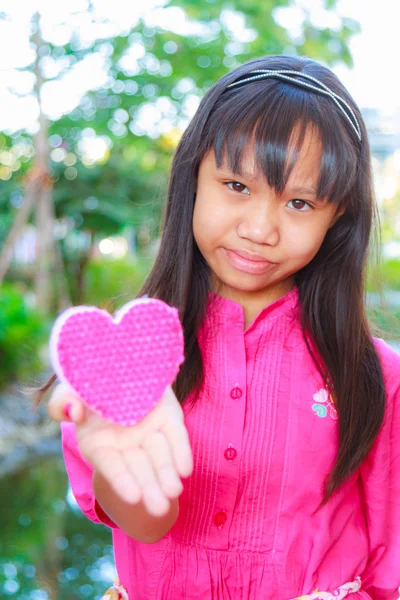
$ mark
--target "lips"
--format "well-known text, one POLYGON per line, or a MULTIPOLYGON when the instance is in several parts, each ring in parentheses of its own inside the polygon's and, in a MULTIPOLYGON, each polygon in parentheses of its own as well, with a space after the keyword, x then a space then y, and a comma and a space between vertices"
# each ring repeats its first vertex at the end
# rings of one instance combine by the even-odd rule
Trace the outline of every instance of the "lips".
POLYGON ((232 250, 224 248, 225 255, 227 260, 232 267, 239 271, 254 275, 263 275, 277 264, 269 261, 259 255, 243 250, 232 250))
POLYGON ((241 250, 233 249, 235 250, 230 250, 228 251, 233 252, 239 256, 247 260, 254 262, 255 262, 274 264, 269 261, 260 255, 255 254, 245 250, 241 250))

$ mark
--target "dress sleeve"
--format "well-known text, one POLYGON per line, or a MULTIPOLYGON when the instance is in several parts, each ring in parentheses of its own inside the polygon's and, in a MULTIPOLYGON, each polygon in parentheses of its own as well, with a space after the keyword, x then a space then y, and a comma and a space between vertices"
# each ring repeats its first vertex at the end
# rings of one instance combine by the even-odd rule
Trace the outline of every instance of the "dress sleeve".
POLYGON ((361 468, 361 479, 364 493, 366 521, 369 538, 369 558, 365 573, 361 575, 363 589, 375 600, 399 600, 400 591, 400 357, 386 344, 378 339, 377 348, 384 372, 387 400, 384 422, 373 448, 361 468))
POLYGON ((116 529, 117 525, 108 517, 97 502, 94 495, 92 480, 93 472, 93 467, 82 455, 79 449, 75 429, 75 424, 71 423, 62 423, 61 427, 62 447, 64 459, 68 476, 72 491, 78 505, 82 511, 88 518, 94 522, 103 524, 111 528, 116 529))

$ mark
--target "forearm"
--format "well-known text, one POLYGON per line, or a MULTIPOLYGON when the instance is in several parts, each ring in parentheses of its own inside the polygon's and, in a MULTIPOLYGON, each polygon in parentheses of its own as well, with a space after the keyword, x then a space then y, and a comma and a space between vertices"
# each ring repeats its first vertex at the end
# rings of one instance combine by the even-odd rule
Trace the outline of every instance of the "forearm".
POLYGON ((121 499, 105 479, 95 471, 93 475, 93 486, 96 500, 100 507, 113 522, 130 537, 140 542, 147 543, 155 543, 164 537, 174 525, 179 515, 179 499, 174 499, 170 501, 170 509, 167 514, 161 517, 155 517, 149 514, 142 502, 135 504, 131 504, 121 499))

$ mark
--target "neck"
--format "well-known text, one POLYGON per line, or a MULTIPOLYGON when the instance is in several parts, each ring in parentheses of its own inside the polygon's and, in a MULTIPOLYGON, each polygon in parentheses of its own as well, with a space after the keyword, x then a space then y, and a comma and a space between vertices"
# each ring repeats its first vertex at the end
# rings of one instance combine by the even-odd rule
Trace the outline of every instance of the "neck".
POLYGON ((241 305, 244 312, 244 325, 246 330, 262 310, 276 301, 288 293, 293 287, 295 278, 291 277, 261 290, 251 291, 247 291, 234 288, 227 286, 221 282, 212 282, 212 290, 220 296, 233 301, 241 305))

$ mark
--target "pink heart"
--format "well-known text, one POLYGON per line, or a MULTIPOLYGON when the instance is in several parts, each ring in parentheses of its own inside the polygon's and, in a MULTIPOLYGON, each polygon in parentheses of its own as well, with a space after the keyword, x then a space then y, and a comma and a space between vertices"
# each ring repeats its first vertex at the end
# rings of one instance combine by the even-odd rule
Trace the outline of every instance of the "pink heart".
POLYGON ((58 317, 53 327, 50 340, 50 354, 53 367, 59 378, 70 385, 88 407, 105 419, 124 426, 133 425, 143 418, 160 400, 167 387, 174 382, 184 358, 184 342, 183 333, 177 310, 156 299, 141 298, 127 303, 116 314, 114 319, 107 311, 93 307, 79 306, 68 309, 58 317))

